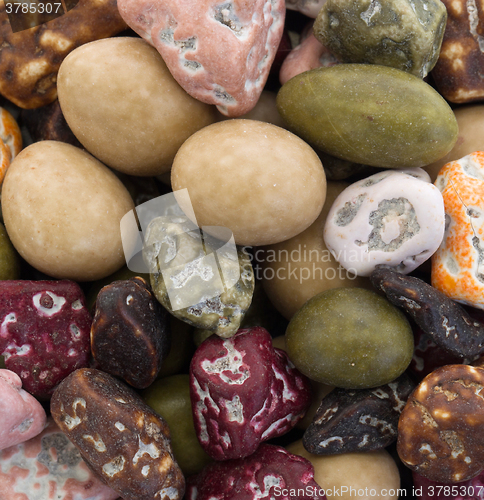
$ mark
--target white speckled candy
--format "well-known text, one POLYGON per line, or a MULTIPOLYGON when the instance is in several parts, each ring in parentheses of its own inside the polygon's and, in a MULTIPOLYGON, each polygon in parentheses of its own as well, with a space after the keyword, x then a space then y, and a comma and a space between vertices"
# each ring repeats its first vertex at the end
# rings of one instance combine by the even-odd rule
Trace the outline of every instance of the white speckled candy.
POLYGON ((255 106, 266 81, 283 33, 285 10, 284 0, 228 0, 224 1, 207 0, 119 0, 117 4, 122 17, 129 26, 158 50, 176 81, 193 97, 208 104, 215 104, 224 115, 235 117, 248 112, 255 106))
POLYGON ((445 216, 442 196, 437 188, 429 182, 431 178, 421 169, 409 169, 398 171, 392 170, 381 172, 353 184, 343 191, 333 204, 326 221, 324 233, 324 239, 327 246, 341 265, 361 276, 369 276, 378 265, 392 266, 402 273, 409 273, 430 257, 438 248, 443 238, 445 225, 445 216))
POLYGON ((4 369, 0 369, 0 450, 23 442, 32 438, 40 433, 44 428, 46 417, 45 411, 39 402, 31 395, 22 389, 22 382, 20 377, 15 373, 9 370, 4 369))

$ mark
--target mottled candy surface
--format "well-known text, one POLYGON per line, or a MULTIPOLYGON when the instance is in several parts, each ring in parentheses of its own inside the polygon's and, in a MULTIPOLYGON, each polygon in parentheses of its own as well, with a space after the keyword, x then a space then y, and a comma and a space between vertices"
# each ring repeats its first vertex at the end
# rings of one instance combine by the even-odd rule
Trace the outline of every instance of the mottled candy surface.
POLYGON ((408 376, 404 374, 393 382, 373 389, 366 389, 354 391, 336 388, 324 397, 312 422, 305 432, 303 439, 304 448, 311 453, 321 455, 327 455, 378 450, 386 447, 396 440, 398 420, 407 400, 415 385, 408 376))
POLYGON ((446 219, 445 234, 442 243, 432 259, 432 275, 431 282, 433 286, 451 298, 460 302, 477 308, 484 309, 484 266, 483 262, 484 248, 482 241, 484 230, 484 152, 479 151, 447 164, 442 169, 437 177, 435 184, 442 194, 444 200, 446 219))
POLYGON ((22 389, 22 383, 20 377, 13 372, 5 369, 0 369, 0 450, 26 441, 38 435, 44 428, 46 418, 46 414, 43 408, 35 398, 22 389))
POLYGON ((165 421, 148 406, 142 400, 133 390, 110 375, 95 369, 80 369, 69 376, 57 387, 51 401, 51 413, 59 427, 78 448, 83 458, 100 479, 127 500, 182 500, 185 487, 184 477, 173 457, 171 448, 169 430, 165 421))
POLYGON ((87 366, 90 353, 89 341, 91 322, 91 317, 86 307, 83 292, 75 282, 65 280, 55 281, 32 281, 14 280, 0 282, 0 353, 4 356, 6 368, 20 375, 24 389, 39 398, 48 399, 51 395, 55 386, 72 371, 87 366))
POLYGON ((190 367, 190 390, 195 426, 200 443, 207 453, 216 460, 225 460, 245 457, 251 455, 258 447, 261 442, 288 432, 304 415, 310 403, 310 390, 309 381, 298 372, 282 350, 273 348, 270 335, 264 328, 256 327, 250 329, 239 330, 234 337, 225 340, 213 336, 204 341, 194 354, 190 367))
POLYGON ((484 84, 480 74, 481 69, 484 62, 484 40, 482 36, 482 23, 484 19, 484 11, 482 2, 475 0, 441 0, 447 9, 448 17, 441 48, 437 63, 432 72, 432 77, 440 93, 448 100, 455 103, 464 103, 476 101, 481 101, 484 97, 484 84))
POLYGON ((317 39, 331 50, 341 62, 378 64, 397 68, 423 78, 436 64, 441 45, 447 18, 446 8, 440 0, 387 0, 381 2, 377 0, 328 0, 321 9, 314 24, 314 32, 317 39))
POLYGON ((233 240, 224 241, 213 238, 205 231, 197 227, 186 217, 161 216, 152 220, 148 227, 143 255, 149 267, 151 284, 154 294, 160 303, 174 316, 196 327, 209 330, 224 338, 230 337, 236 333, 251 302, 255 284, 251 262, 245 252, 237 251, 233 240))
POLYGON ((128 280, 117 281, 102 288, 97 297, 94 317, 91 329, 91 348, 94 359, 102 370, 123 379, 131 385, 140 389, 148 387, 156 378, 163 362, 170 350, 171 338, 169 327, 168 313, 155 298, 145 280, 139 276, 128 280))
POLYGON ((287 452, 284 448, 263 443, 256 452, 246 459, 230 460, 209 465, 199 474, 190 478, 187 487, 187 500, 255 500, 265 498, 276 498, 282 500, 292 500, 296 498, 302 500, 326 500, 325 496, 321 486, 314 481, 314 468, 307 459, 287 452))
POLYGON ((118 7, 122 17, 130 27, 157 49, 174 77, 187 93, 203 102, 216 105, 221 112, 228 116, 240 116, 254 107, 263 89, 283 33, 285 13, 284 0, 256 0, 252 2, 233 0, 219 3, 213 0, 200 0, 196 2, 189 0, 118 0, 118 7))
POLYGON ((41 434, 26 442, 0 451, 0 498, 7 500, 114 500, 119 497, 118 493, 104 485, 90 469, 83 460, 78 450, 59 429, 53 420, 49 418, 46 427, 41 434))
POLYGON ((409 468, 431 480, 456 483, 473 478, 484 468, 484 402, 481 393, 484 387, 484 369, 463 365, 448 365, 431 372, 417 387, 408 400, 399 420, 397 450, 401 459, 409 468))
POLYGON ((478 318, 474 319, 458 304, 422 280, 411 276, 406 276, 390 268, 379 268, 372 273, 370 280, 376 288, 384 293, 390 302, 404 309, 424 332, 432 338, 438 346, 444 349, 449 353, 460 358, 473 358, 481 354, 484 349, 484 324, 478 318))
POLYGON ((389 265, 406 274, 412 271, 431 256, 438 248, 442 240, 445 226, 443 201, 440 192, 429 181, 428 175, 422 169, 411 171, 384 171, 352 184, 341 193, 333 204, 326 220, 324 232, 324 239, 327 246, 341 265, 361 276, 369 276, 378 265, 389 265))
POLYGON ((25 109, 40 107, 54 101, 57 95, 56 88, 57 73, 63 59, 75 48, 85 43, 98 39, 113 36, 127 27, 118 12, 115 0, 79 0, 79 4, 67 13, 45 24, 13 34, 6 13, 4 2, 0 6, 0 37, 3 41, 0 51, 0 93, 18 106, 25 109))

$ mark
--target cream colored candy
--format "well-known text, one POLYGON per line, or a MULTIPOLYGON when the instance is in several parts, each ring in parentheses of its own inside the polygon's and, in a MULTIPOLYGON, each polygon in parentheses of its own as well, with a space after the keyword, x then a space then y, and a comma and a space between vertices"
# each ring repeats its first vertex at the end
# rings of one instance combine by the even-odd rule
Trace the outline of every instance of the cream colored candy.
POLYGON ((267 79, 283 33, 285 12, 284 0, 234 0, 225 2, 210 0, 118 0, 119 12, 129 26, 158 50, 176 80, 189 94, 203 102, 216 105, 221 112, 228 116, 241 116, 254 107, 267 79))
POLYGON ((68 124, 78 139, 87 150, 108 166, 127 174, 146 176, 158 175, 169 171, 174 157, 181 144, 192 134, 215 120, 214 109, 192 98, 175 82, 158 52, 146 42, 137 38, 120 37, 96 41, 79 47, 66 57, 60 68, 58 78, 58 91, 61 108, 68 124))
POLYGON ((369 280, 349 272, 335 260, 324 243, 323 232, 326 219, 329 211, 334 201, 349 184, 344 182, 327 182, 327 193, 323 209, 314 223, 303 232, 288 240, 256 250, 254 264, 256 276, 261 279, 268 297, 279 312, 289 320, 303 305, 310 298, 328 289, 346 286, 371 287, 369 280))
POLYGON ((120 234, 120 220, 134 205, 128 191, 112 172, 89 154, 71 145, 54 141, 40 141, 26 148, 16 157, 7 171, 2 190, 2 208, 5 226, 12 243, 23 258, 35 268, 55 278, 65 278, 78 281, 95 280, 105 277, 117 270, 125 263, 120 234))
POLYGON ((324 203, 326 188, 325 174, 320 160, 312 148, 298 137, 286 130, 267 123, 250 120, 233 119, 213 124, 196 133, 185 142, 176 155, 172 171, 172 186, 174 191, 187 188, 198 224, 202 226, 225 226, 233 232, 236 243, 240 245, 261 245, 274 243, 288 239, 305 230, 318 216, 324 203))
POLYGON ((338 455, 322 456, 311 454, 304 449, 301 441, 296 441, 287 447, 288 451, 310 460, 315 470, 314 479, 321 487, 327 491, 326 498, 338 497, 342 500, 373 500, 377 498, 381 500, 396 500, 399 494, 400 482, 400 475, 396 463, 386 450, 372 452, 350 453, 338 455))
POLYGON ((484 246, 482 241, 484 233, 484 152, 475 152, 456 161, 451 162, 444 166, 437 177, 435 184, 442 194, 444 200, 446 217, 446 229, 442 243, 432 259, 431 284, 436 288, 452 299, 484 310, 484 246))
POLYGON ((378 265, 392 266, 404 274, 409 273, 429 258, 438 248, 443 238, 445 221, 442 195, 429 181, 429 175, 421 169, 410 169, 399 171, 391 170, 378 173, 355 183, 342 192, 333 205, 327 217, 324 232, 325 243, 341 265, 361 276, 369 276, 378 265))

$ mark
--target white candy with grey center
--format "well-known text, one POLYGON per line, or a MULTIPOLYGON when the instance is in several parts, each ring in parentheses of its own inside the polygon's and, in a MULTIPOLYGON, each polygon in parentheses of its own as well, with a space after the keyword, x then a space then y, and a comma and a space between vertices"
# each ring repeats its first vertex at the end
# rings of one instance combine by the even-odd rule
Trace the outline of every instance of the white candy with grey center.
POLYGON ((385 170, 384 171, 352 184, 339 195, 330 209, 325 225, 324 238, 326 245, 338 262, 348 270, 362 276, 369 276, 378 265, 390 266, 405 274, 409 273, 429 258, 438 248, 444 236, 445 216, 443 199, 439 190, 431 183, 428 175, 423 169, 385 170))

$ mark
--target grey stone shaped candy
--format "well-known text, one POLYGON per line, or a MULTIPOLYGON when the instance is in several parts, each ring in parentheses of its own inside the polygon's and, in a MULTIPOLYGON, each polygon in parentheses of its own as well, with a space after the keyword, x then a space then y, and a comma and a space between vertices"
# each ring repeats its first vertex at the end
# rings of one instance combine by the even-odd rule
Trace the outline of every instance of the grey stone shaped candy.
POLYGON ((397 439, 398 420, 407 400, 415 385, 407 375, 404 374, 392 382, 373 389, 351 390, 336 388, 323 399, 312 422, 305 432, 303 439, 303 447, 312 454, 326 455, 379 450, 389 445, 397 439))
POLYGON ((237 332, 244 316, 251 303, 255 284, 253 271, 249 255, 229 244, 234 238, 227 238, 227 228, 197 228, 187 217, 169 216, 154 218, 148 227, 143 255, 150 270, 150 279, 153 292, 158 300, 171 314, 195 327, 211 331, 223 338, 229 338, 237 332), (211 230, 217 233, 221 239, 211 236, 205 229, 211 230))
POLYGON ((439 0, 328 0, 319 13, 314 25, 314 33, 317 39, 335 54, 340 61, 350 63, 365 63, 389 66, 408 72, 419 77, 424 78, 437 62, 442 42, 447 19, 447 12, 443 3, 439 0))

